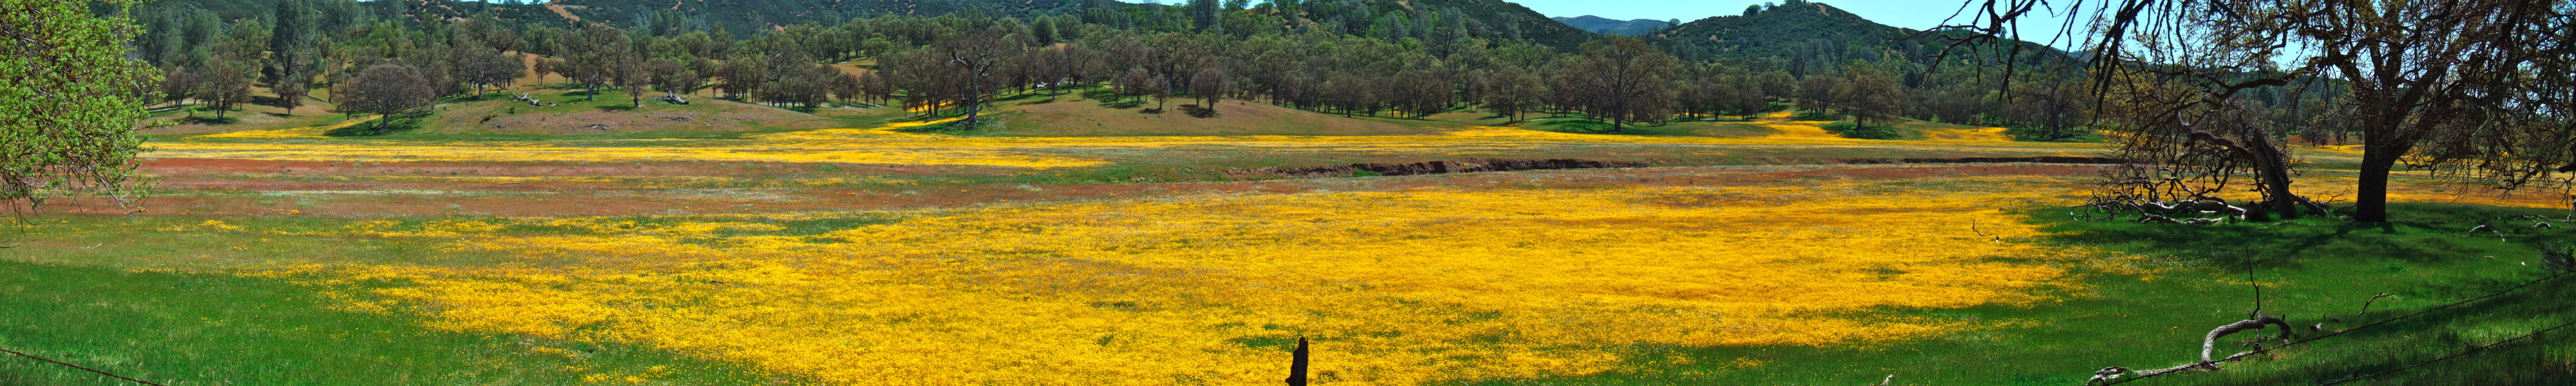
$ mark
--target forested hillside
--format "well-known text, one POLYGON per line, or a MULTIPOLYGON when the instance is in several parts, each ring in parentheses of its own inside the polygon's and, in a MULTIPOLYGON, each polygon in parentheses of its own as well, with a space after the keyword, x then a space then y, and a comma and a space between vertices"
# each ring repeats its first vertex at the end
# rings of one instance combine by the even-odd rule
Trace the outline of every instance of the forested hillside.
MULTIPOLYGON (((763 8, 791 3, 721 2, 680 3, 681 11, 569 0, 546 5, 346 0, 170 0, 137 12, 148 31, 136 45, 141 56, 172 73, 168 99, 225 108, 250 101, 248 87, 268 87, 283 95, 324 97, 348 92, 349 83, 374 65, 414 67, 440 97, 502 87, 526 72, 562 76, 588 89, 611 88, 697 93, 775 104, 814 106, 832 99, 895 100, 936 112, 975 106, 998 90, 1097 84, 1123 95, 1252 99, 1333 113, 1423 115, 1470 107, 1518 118, 1527 113, 1588 115, 1616 128, 1632 124, 1750 114, 1792 103, 1815 119, 1849 118, 1865 126, 1900 117, 1954 123, 2012 127, 2026 140, 2086 139, 2073 58, 2032 44, 2007 83, 1999 50, 1960 52, 1932 65, 1943 42, 1876 23, 1821 3, 1793 1, 1741 15, 1701 19, 1643 39, 1610 38, 1582 31, 1501 0, 1277 0, 1253 4, 1243 0, 1201 0, 1173 5, 1131 4, 1105 0, 1011 2, 848 2, 793 11, 763 8), (826 71, 822 65, 873 59, 877 64, 855 75, 826 71), (983 64, 961 71, 959 61, 983 64), (926 11, 890 12, 893 6, 926 11), (238 15, 258 7, 267 14, 238 15)), ((2274 116, 2289 127, 2318 112, 2292 108, 2274 116)), ((2296 105, 2297 97, 2272 96, 2260 103, 2296 105)))
POLYGON ((1626 36, 1638 36, 1654 34, 1678 24, 1678 20, 1668 21, 1645 19, 1617 20, 1588 15, 1574 17, 1554 17, 1553 19, 1579 29, 1596 33, 1626 36))
MULTIPOLYGON (((503 26, 522 27, 544 25, 561 27, 584 23, 598 23, 622 29, 671 31, 723 29, 735 35, 750 35, 802 24, 837 25, 854 18, 889 16, 1032 17, 1074 15, 1089 23, 1167 32, 1197 26, 1251 30, 1256 20, 1225 17, 1229 11, 1257 9, 1289 28, 1319 28, 1336 33, 1380 37, 1429 37, 1443 34, 1501 40, 1533 40, 1565 50, 1592 38, 1593 33, 1557 22, 1517 4, 1501 0, 1270 0, 1256 6, 1249 0, 1203 0, 1168 6, 1152 6, 1109 0, 733 0, 665 2, 633 0, 587 0, 474 2, 447 0, 317 0, 327 19, 345 20, 362 11, 377 15, 406 15, 405 21, 446 20, 488 15, 503 26)), ((144 16, 201 12, 219 21, 274 18, 278 2, 263 0, 165 0, 149 3, 137 11, 144 16)))

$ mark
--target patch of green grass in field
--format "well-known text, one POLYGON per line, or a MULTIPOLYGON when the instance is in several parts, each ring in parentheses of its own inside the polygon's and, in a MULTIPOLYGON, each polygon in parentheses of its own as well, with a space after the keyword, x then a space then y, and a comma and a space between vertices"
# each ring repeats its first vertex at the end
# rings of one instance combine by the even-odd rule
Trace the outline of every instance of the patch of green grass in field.
POLYGON ((1830 113, 1822 111, 1812 110, 1799 110, 1790 117, 1792 120, 1809 121, 1839 121, 1847 117, 1844 114, 1830 113))
POLYGON ((1630 122, 1617 131, 1612 131, 1611 123, 1585 118, 1541 118, 1531 120, 1522 127, 1542 131, 1585 134, 1610 134, 1652 136, 1730 137, 1759 137, 1778 133, 1778 131, 1742 120, 1724 121, 1712 121, 1706 120, 1682 122, 1647 123, 1630 122))
POLYGON ((1862 124, 1851 122, 1837 122, 1818 126, 1827 131, 1833 132, 1845 138, 1866 139, 1902 139, 1908 137, 1895 126, 1871 124, 1862 124))
MULTIPOLYGON (((148 272, 0 259, 0 347, 168 385, 563 385, 584 383, 587 376, 626 384, 631 375, 646 385, 765 385, 777 379, 742 366, 701 361, 645 348, 489 334, 432 331, 405 317, 328 310, 313 289, 271 280, 210 273, 148 272)), ((0 355, 0 385, 128 385, 132 383, 16 356, 0 355)))
POLYGON ((2105 139, 2100 131, 2087 127, 2077 127, 2064 129, 2063 132, 2051 132, 2035 126, 2022 126, 2020 127, 2007 127, 2007 134, 2011 136, 2017 141, 2094 143, 2103 142, 2105 139))
POLYGON ((397 134, 415 131, 430 121, 425 113, 411 113, 382 117, 346 127, 325 131, 323 135, 333 137, 370 137, 397 134))
MULTIPOLYGON (((2090 288, 2061 294, 2063 301, 2026 307, 1994 306, 1940 310, 1880 310, 1891 314, 2026 325, 1960 332, 1936 338, 1869 347, 1634 347, 1640 370, 1568 378, 1486 380, 1475 385, 1867 385, 1894 374, 1894 385, 2080 385, 2097 370, 2114 365, 2142 371, 2197 361, 2203 334, 2220 325, 2244 319, 2256 300, 2247 275, 2262 283, 2262 312, 2287 318, 2301 338, 2349 328, 2499 291, 2547 275, 2534 245, 2576 234, 2508 225, 2504 236, 2461 234, 2479 224, 2517 225, 2498 218, 2516 215, 2545 215, 2563 211, 2432 204, 2399 204, 2393 210, 2399 220, 2384 226, 2323 219, 2207 226, 2148 225, 2122 221, 2071 221, 2061 208, 2030 209, 2023 212, 2061 234, 2034 242, 2101 248, 2147 257, 2139 263, 2164 271, 2143 275, 2117 273, 2077 262, 2063 268, 2089 278, 2090 288), (2367 298, 2383 292, 2396 294, 2372 303, 2369 313, 2359 312, 2367 298), (2322 322, 2324 331, 2307 330, 2322 322)), ((2226 365, 2225 371, 2162 376, 2135 385, 2260 385, 2315 384, 2402 367, 2575 320, 2565 299, 2576 295, 2576 275, 2502 296, 2276 351, 2226 365)), ((2413 385, 2566 384, 2576 328, 2546 335, 2540 344, 2514 344, 2353 384, 2413 385)), ((2240 333, 2223 338, 2214 357, 2251 349, 2238 344, 2255 334, 2240 333)))

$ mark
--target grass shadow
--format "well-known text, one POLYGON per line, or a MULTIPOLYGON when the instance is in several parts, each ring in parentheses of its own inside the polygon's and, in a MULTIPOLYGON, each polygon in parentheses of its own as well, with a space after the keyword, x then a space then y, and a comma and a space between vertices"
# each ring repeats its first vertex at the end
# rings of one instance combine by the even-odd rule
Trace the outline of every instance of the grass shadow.
POLYGON ((420 112, 411 114, 402 114, 380 118, 377 122, 356 124, 327 131, 322 134, 331 137, 345 137, 378 136, 414 131, 424 125, 428 115, 420 112))
POLYGON ((224 117, 220 118, 205 116, 189 116, 176 120, 181 124, 195 124, 222 125, 239 123, 241 118, 231 117, 224 117))
POLYGON ((1845 138, 1864 139, 1901 139, 1906 136, 1893 125, 1862 124, 1851 122, 1837 122, 1818 126, 1824 130, 1835 133, 1845 138))

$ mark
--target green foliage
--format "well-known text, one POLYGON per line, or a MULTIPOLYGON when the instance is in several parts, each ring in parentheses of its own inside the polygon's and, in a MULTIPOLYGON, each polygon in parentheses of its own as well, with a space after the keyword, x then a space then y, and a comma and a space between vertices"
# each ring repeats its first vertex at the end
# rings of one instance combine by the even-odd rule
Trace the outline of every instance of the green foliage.
POLYGON ((52 195, 97 195, 129 200, 142 192, 134 158, 144 139, 135 129, 147 115, 148 97, 135 94, 135 90, 153 90, 161 73, 142 63, 126 59, 124 43, 141 34, 125 13, 137 0, 114 0, 98 2, 113 12, 93 13, 89 3, 40 0, 0 0, 0 52, 12 53, 0 56, 0 83, 0 147, 10 154, 0 157, 0 206, 16 211, 38 208, 52 195))
POLYGON ((1862 124, 1850 122, 1837 122, 1819 126, 1825 130, 1838 134, 1846 138, 1865 139, 1899 139, 1904 136, 1892 125, 1862 124))

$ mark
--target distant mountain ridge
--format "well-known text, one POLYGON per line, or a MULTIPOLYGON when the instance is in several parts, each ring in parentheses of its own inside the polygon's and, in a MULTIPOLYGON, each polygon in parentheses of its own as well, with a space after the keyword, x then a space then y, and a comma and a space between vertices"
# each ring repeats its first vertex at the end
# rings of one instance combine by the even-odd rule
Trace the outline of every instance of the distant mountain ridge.
MULTIPOLYGON (((1837 65, 1848 60, 1889 60, 1926 61, 1925 57, 1938 52, 1947 43, 1932 36, 1909 37, 1923 31, 1881 24, 1824 3, 1790 0, 1773 7, 1744 15, 1716 16, 1685 23, 1653 35, 1682 50, 1694 51, 1713 57, 1756 58, 1780 58, 1788 68, 1813 70, 1837 65)), ((2063 51, 2027 42, 2026 60, 2034 58, 2073 59, 2063 51)))
POLYGON ((1624 21, 1589 15, 1574 17, 1552 17, 1551 19, 1588 32, 1626 36, 1641 36, 1651 34, 1662 28, 1668 28, 1673 25, 1667 21, 1644 19, 1637 19, 1624 21))

